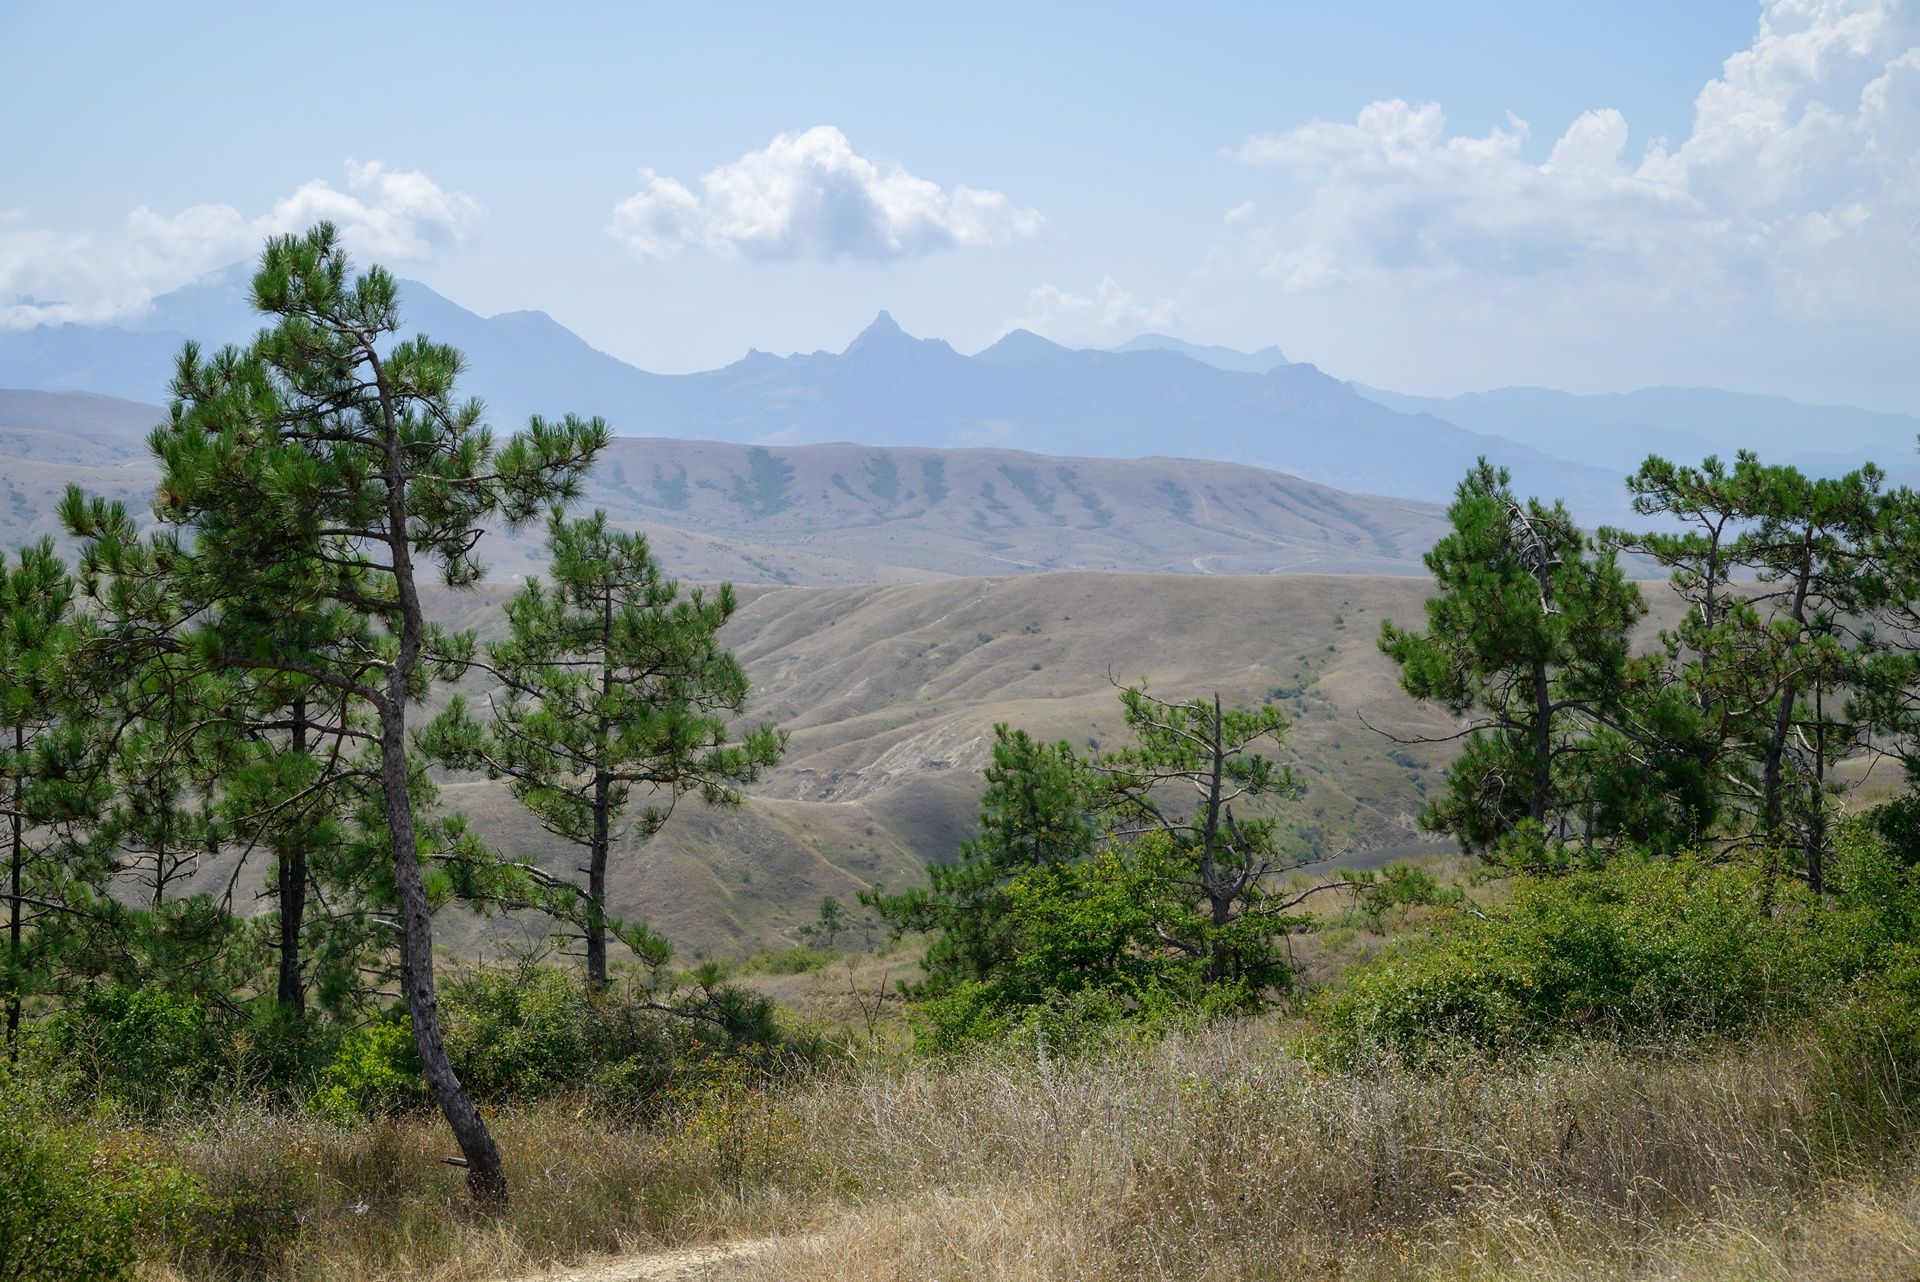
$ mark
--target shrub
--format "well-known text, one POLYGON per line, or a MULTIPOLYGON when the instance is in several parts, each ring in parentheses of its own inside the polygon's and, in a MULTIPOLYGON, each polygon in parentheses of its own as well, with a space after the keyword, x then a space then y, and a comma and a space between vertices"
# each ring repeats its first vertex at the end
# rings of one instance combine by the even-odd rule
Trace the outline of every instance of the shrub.
POLYGON ((696 1082, 733 1060, 762 1066, 787 1047, 773 1026, 768 1002, 720 985, 717 968, 708 967, 691 993, 665 1002, 648 990, 592 992, 573 971, 532 965, 514 971, 480 970, 451 978, 442 991, 449 1052, 462 1079, 480 1099, 525 1101, 568 1090, 586 1094, 589 1106, 625 1116, 651 1115, 668 1087, 696 1082))
POLYGON ((200 1197, 197 1185, 161 1157, 127 1141, 111 1146, 40 1116, 22 1095, 0 1082, 0 1281, 48 1282, 109 1280, 131 1276, 136 1261, 180 1236, 200 1197))
POLYGON ((410 1026, 402 1018, 377 1020, 345 1034, 332 1060, 324 1067, 312 1103, 319 1112, 344 1123, 395 1113, 424 1102, 425 1094, 418 1056, 410 1026))
POLYGON ((1494 1052, 1538 1046, 1575 1034, 1640 1043, 1730 1031, 1800 1014, 1870 962, 1859 941, 1870 906, 1820 912, 1789 887, 1775 887, 1771 912, 1760 872, 1698 863, 1633 863, 1560 877, 1520 878, 1509 905, 1396 949, 1358 970, 1317 1007, 1319 1031, 1307 1041, 1310 1054, 1347 1064, 1374 1048, 1419 1061, 1461 1047, 1494 1052))
POLYGON ((1882 970, 1861 977, 1847 997, 1823 1016, 1818 1034, 1825 1053, 1819 1094, 1831 1103, 1848 1134, 1893 1137, 1905 1133, 1920 1110, 1920 953, 1908 946, 1882 970))
POLYGON ((78 1098, 106 1097, 140 1112, 152 1113, 187 1100, 205 1099, 232 1066, 231 1044, 225 1017, 196 999, 156 987, 111 986, 88 991, 74 1005, 56 1014, 39 1030, 42 1054, 50 1055, 66 1091, 78 1098))

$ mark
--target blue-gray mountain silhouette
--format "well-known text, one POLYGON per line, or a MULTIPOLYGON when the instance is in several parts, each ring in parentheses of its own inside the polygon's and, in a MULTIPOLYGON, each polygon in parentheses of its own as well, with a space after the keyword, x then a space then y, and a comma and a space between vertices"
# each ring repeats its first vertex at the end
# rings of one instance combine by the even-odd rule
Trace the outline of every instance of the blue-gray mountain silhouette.
MULTIPOLYGON (((604 415, 620 434, 771 444, 847 442, 887 446, 1005 446, 1057 455, 1127 458, 1170 455, 1254 464, 1350 491, 1445 501, 1462 474, 1481 454, 1511 467, 1522 491, 1564 498, 1583 515, 1615 517, 1624 506, 1620 463, 1611 456, 1581 456, 1579 430, 1533 434, 1524 408, 1499 417, 1429 413, 1430 405, 1346 384, 1305 363, 1287 363, 1277 347, 1248 354, 1147 334, 1114 350, 1071 349, 1019 329, 971 356, 941 340, 911 337, 884 311, 841 351, 778 356, 756 351, 723 368, 684 375, 650 374, 593 347, 541 311, 518 311, 483 318, 417 282, 403 282, 403 308, 411 327, 462 349, 470 367, 465 383, 503 422, 571 410, 604 415)), ((159 297, 139 320, 118 325, 68 325, 0 333, 0 386, 80 389, 151 402, 163 400, 172 358, 189 335, 209 345, 243 339, 258 323, 245 304, 247 269, 236 266, 159 297)))

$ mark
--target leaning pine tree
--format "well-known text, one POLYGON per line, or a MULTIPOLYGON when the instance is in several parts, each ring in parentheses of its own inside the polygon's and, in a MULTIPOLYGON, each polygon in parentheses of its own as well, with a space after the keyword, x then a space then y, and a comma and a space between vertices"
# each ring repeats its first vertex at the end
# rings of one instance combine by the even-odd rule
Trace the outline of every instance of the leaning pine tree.
POLYGON ((431 922, 409 768, 409 711, 427 691, 430 675, 471 656, 471 639, 446 634, 426 622, 419 592, 423 572, 454 588, 470 586, 482 573, 474 551, 486 520, 517 524, 572 496, 608 432, 600 420, 531 421, 527 430, 497 444, 477 401, 454 398, 461 355, 422 336, 401 339, 397 283, 378 266, 353 276, 334 227, 323 223, 305 234, 270 240, 252 285, 253 304, 273 321, 250 345, 205 356, 190 343, 179 360, 169 418, 150 440, 161 471, 154 507, 163 529, 143 544, 119 507, 69 492, 63 515, 71 531, 89 542, 89 573, 113 581, 100 603, 121 644, 182 654, 211 670, 299 675, 352 703, 381 803, 399 919, 403 983, 424 1075, 465 1156, 469 1191, 481 1203, 504 1204, 508 1187, 497 1145, 448 1060, 437 1006, 431 922))
POLYGON ((550 521, 551 587, 531 581, 507 604, 510 637, 488 648, 485 665, 500 684, 490 723, 482 725, 459 700, 436 722, 428 743, 447 763, 508 779, 511 792, 549 832, 583 849, 585 885, 544 872, 542 905, 567 917, 584 945, 587 981, 595 991, 606 987, 610 934, 652 963, 666 960, 665 944, 642 925, 620 922, 606 912, 607 880, 612 847, 622 836, 650 837, 666 822, 679 798, 694 791, 709 805, 735 804, 738 786, 753 782, 781 757, 786 735, 766 724, 734 737, 728 719, 744 710, 749 684, 743 668, 717 638, 738 605, 731 585, 686 591, 663 574, 643 535, 609 528, 604 511, 587 519, 550 521), (636 791, 645 803, 632 813, 636 791))

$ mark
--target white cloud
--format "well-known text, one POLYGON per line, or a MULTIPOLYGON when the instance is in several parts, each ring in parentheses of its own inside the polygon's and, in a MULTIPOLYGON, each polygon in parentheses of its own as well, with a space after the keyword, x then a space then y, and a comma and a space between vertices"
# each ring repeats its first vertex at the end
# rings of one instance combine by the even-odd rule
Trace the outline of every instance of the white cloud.
POLYGON ((1700 91, 1691 132, 1676 146, 1655 139, 1637 160, 1628 157, 1629 123, 1612 108, 1584 112, 1538 160, 1530 159, 1528 126, 1517 119, 1480 137, 1449 133, 1439 105, 1376 101, 1350 123, 1317 121, 1280 134, 1249 138, 1234 153, 1247 164, 1281 167, 1298 185, 1300 197, 1289 215, 1249 233, 1242 247, 1263 274, 1289 291, 1383 289, 1468 293, 1519 310, 1572 296, 1630 310, 1681 301, 1708 314, 1735 316, 1757 308, 1797 322, 1870 313, 1915 321, 1912 300, 1920 279, 1920 6, 1893 0, 1767 0, 1753 46, 1727 59, 1720 76, 1700 91))
POLYGON ((1256 208, 1255 200, 1249 199, 1226 210, 1223 216, 1223 222, 1229 225, 1244 223, 1252 216, 1256 208))
POLYGON ((230 205, 207 203, 164 216, 143 205, 133 210, 117 232, 103 237, 31 227, 25 216, 0 218, 0 326, 103 321, 137 312, 155 295, 212 269, 254 256, 267 236, 299 231, 323 219, 335 222, 353 254, 376 259, 416 259, 459 237, 481 210, 466 194, 445 190, 422 172, 392 169, 379 162, 349 163, 344 191, 319 178, 303 184, 261 213, 250 216, 230 205))
POLYGON ((777 135, 766 147, 712 170, 699 180, 699 194, 674 179, 643 168, 641 190, 615 204, 608 231, 640 258, 670 258, 687 249, 762 259, 837 258, 895 259, 950 248, 997 247, 1037 233, 1045 221, 1035 209, 1016 207, 1004 193, 958 185, 947 190, 892 163, 882 164, 854 152, 847 138, 833 126, 817 126, 797 135, 777 135))
POLYGON ((1178 323, 1181 315, 1173 299, 1165 297, 1144 303, 1133 293, 1121 287, 1112 277, 1104 277, 1090 294, 1066 291, 1048 282, 1028 292, 1025 316, 1008 322, 1005 329, 1024 328, 1067 345, 1088 345, 1132 337, 1144 331, 1165 329, 1178 323))

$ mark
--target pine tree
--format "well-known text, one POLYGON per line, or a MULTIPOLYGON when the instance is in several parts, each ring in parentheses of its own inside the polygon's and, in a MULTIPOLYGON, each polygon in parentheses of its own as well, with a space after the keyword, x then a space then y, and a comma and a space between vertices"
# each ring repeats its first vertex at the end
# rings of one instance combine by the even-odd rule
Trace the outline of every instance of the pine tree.
POLYGON ((482 573, 476 550, 485 521, 520 523, 571 495, 608 433, 600 421, 532 419, 527 430, 497 444, 479 403, 455 399, 460 354, 423 336, 401 339, 397 283, 380 267, 354 277, 334 227, 324 223, 305 234, 271 239, 252 283, 252 301, 272 322, 251 344, 206 356, 190 342, 179 359, 168 420, 150 442, 162 472, 153 507, 163 529, 141 543, 122 509, 70 492, 62 513, 71 532, 89 541, 90 574, 110 581, 101 606, 122 646, 179 654, 203 670, 301 675, 353 704, 365 717, 351 732, 370 752, 397 902, 403 984, 425 1077, 462 1150, 471 1194, 484 1203, 504 1203, 508 1188, 496 1144, 447 1058, 437 1004, 430 911, 409 748, 409 714, 436 671, 452 671, 472 655, 473 641, 429 624, 420 599, 420 574, 433 571, 448 587, 469 587, 482 573))
POLYGON ((1099 834, 1093 814, 1093 778, 1067 742, 1048 743, 1002 724, 997 725, 980 808, 978 836, 962 845, 956 861, 929 864, 928 885, 892 895, 877 887, 860 893, 859 898, 896 932, 934 933, 923 962, 924 979, 902 987, 918 997, 940 996, 966 983, 984 981, 1004 972, 1020 948, 1007 890, 1008 883, 1023 871, 1050 868, 1084 860, 1094 853, 1099 834))
POLYGON ((1756 840, 1770 851, 1789 844, 1795 827, 1809 882, 1818 891, 1822 885, 1827 823, 1827 774, 1832 764, 1860 745, 1868 713, 1855 719, 1848 707, 1870 664, 1877 642, 1863 629, 1874 601, 1884 599, 1882 558, 1870 546, 1882 509, 1880 472, 1871 466, 1837 478, 1808 478, 1793 468, 1767 465, 1743 450, 1730 469, 1715 457, 1694 468, 1651 456, 1628 482, 1637 514, 1675 521, 1679 527, 1634 534, 1604 530, 1603 540, 1671 569, 1671 587, 1689 607, 1678 626, 1663 634, 1667 660, 1655 685, 1685 697, 1698 714, 1690 733, 1669 751, 1690 759, 1717 811, 1737 821, 1732 841, 1756 840))
POLYGON ((1626 778, 1644 769, 1617 731, 1621 699, 1630 686, 1630 631, 1645 610, 1636 587, 1624 578, 1611 552, 1596 552, 1559 504, 1522 503, 1511 493, 1509 473, 1482 460, 1464 479, 1448 512, 1451 529, 1424 558, 1441 593, 1428 601, 1424 634, 1383 622, 1379 648, 1400 666, 1402 687, 1417 699, 1435 701, 1470 722, 1463 751, 1450 771, 1447 792, 1429 803, 1422 824, 1457 836, 1465 849, 1535 859, 1577 837, 1584 843, 1612 834, 1628 813, 1646 813, 1643 796, 1626 778))
POLYGON ((0 779, 6 783, 0 806, 6 825, 6 957, 0 980, 4 995, 5 1042, 9 1061, 17 1056, 24 990, 29 983, 29 927, 54 902, 45 892, 53 835, 35 822, 45 812, 40 793, 46 749, 61 723, 64 649, 70 638, 75 590, 66 566, 56 557, 50 539, 21 549, 10 567, 0 553, 0 779))
POLYGON ((606 987, 610 932, 652 963, 666 960, 665 944, 641 925, 617 921, 606 910, 611 850, 623 838, 649 839, 666 823, 680 797, 696 792, 707 805, 738 804, 740 786, 754 782, 781 757, 786 735, 764 724, 735 739, 727 720, 745 709, 749 687, 746 673, 717 637, 738 606, 731 585, 685 592, 663 573, 644 535, 611 529, 603 511, 586 519, 550 521, 551 587, 531 581, 507 603, 510 638, 486 649, 486 668, 500 684, 491 721, 484 724, 459 700, 437 721, 428 742, 450 764, 506 778, 514 796, 550 833, 585 849, 585 886, 541 873, 547 889, 569 891, 546 902, 572 919, 584 944, 586 978, 594 990, 606 987), (637 790, 646 800, 630 815, 637 790))
POLYGON ((1290 915, 1306 895, 1276 891, 1274 875, 1300 864, 1280 852, 1276 817, 1250 812, 1250 803, 1296 796, 1300 786, 1289 768, 1254 750, 1262 741, 1279 746, 1290 723, 1272 704, 1251 709, 1223 708, 1217 692, 1210 700, 1168 701, 1149 695, 1143 686, 1122 691, 1124 719, 1135 743, 1099 756, 1092 765, 1101 780, 1096 800, 1111 816, 1109 828, 1125 841, 1149 835, 1161 838, 1173 869, 1162 892, 1172 909, 1159 931, 1163 941, 1204 965, 1204 982, 1212 986, 1238 986, 1250 997, 1287 983, 1285 962, 1273 953, 1272 941, 1293 923, 1290 915), (1198 916, 1178 911, 1190 904, 1199 907, 1198 916), (1186 929, 1169 928, 1183 918, 1186 929))

